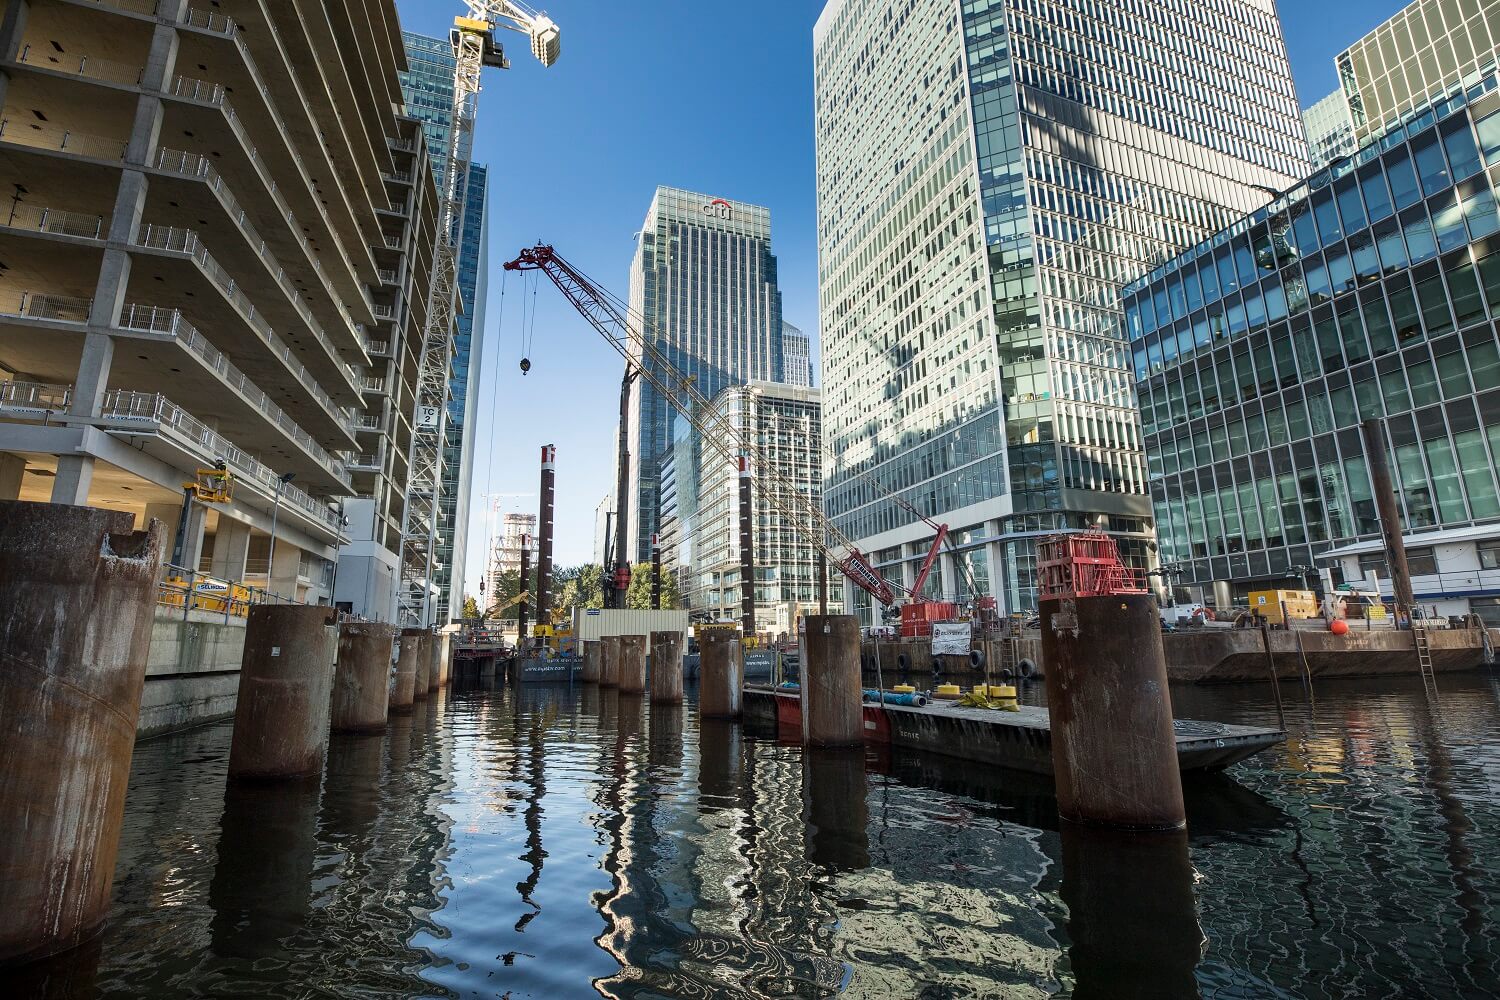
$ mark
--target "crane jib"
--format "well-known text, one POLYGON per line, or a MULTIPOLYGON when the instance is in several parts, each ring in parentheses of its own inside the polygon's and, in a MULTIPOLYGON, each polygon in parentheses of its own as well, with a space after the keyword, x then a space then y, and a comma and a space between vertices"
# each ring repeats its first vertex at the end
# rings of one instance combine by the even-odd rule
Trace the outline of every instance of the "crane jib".
POLYGON ((873 568, 859 550, 854 550, 840 564, 840 568, 848 578, 886 606, 894 603, 894 594, 889 585, 873 568))

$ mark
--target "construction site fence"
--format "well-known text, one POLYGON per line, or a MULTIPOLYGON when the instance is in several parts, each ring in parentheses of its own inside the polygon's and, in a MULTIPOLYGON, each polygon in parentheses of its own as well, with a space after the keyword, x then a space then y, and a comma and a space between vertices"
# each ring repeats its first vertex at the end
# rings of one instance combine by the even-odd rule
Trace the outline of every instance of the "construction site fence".
POLYGON ((188 620, 190 612, 222 615, 225 624, 246 619, 251 607, 260 604, 302 604, 306 602, 267 590, 211 576, 180 566, 164 564, 158 588, 157 607, 181 611, 183 620, 188 620))

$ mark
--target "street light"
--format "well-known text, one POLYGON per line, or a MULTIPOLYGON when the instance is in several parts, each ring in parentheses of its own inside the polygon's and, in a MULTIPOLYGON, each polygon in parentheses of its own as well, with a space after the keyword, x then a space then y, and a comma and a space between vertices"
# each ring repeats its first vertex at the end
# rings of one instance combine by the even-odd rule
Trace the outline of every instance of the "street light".
POLYGON ((329 605, 336 608, 336 584, 339 561, 339 553, 344 531, 350 524, 350 520, 345 513, 344 501, 340 499, 337 503, 329 503, 330 508, 336 513, 336 533, 334 550, 333 571, 329 586, 329 605))
POLYGON ((269 594, 273 578, 274 564, 274 554, 279 506, 282 493, 285 486, 295 478, 295 472, 287 472, 277 477, 273 501, 273 516, 271 528, 267 570, 267 590, 269 594))

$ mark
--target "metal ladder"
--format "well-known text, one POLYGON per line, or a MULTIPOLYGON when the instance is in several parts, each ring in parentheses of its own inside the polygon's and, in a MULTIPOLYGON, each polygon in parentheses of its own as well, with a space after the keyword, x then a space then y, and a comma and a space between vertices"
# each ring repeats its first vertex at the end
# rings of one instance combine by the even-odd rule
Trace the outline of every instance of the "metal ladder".
POLYGON ((1419 668, 1425 692, 1431 697, 1435 698, 1437 694, 1436 682, 1427 627, 1417 619, 1413 619, 1411 625, 1419 668))

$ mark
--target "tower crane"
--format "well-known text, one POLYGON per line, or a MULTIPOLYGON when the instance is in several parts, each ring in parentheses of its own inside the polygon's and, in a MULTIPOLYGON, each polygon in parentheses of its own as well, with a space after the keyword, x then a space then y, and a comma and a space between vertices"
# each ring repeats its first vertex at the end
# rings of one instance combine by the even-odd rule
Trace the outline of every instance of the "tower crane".
POLYGON ((456 60, 450 136, 443 158, 442 188, 439 193, 438 227, 425 325, 420 348, 407 495, 403 520, 398 615, 403 624, 429 625, 427 604, 436 555, 440 505, 442 450, 446 433, 448 389, 454 347, 452 333, 457 291, 457 242, 461 237, 468 179, 467 138, 472 135, 482 67, 509 68, 509 63, 494 33, 502 28, 527 34, 534 57, 546 68, 554 64, 560 55, 560 30, 554 21, 517 0, 466 0, 467 16, 456 16, 450 36, 456 60))
POLYGON ((542 271, 623 359, 643 377, 699 432, 704 446, 712 449, 726 462, 737 467, 742 455, 752 460, 755 484, 771 507, 823 556, 839 568, 853 583, 883 605, 892 605, 896 598, 891 586, 872 566, 868 558, 824 514, 820 505, 777 472, 751 434, 743 433, 730 419, 714 412, 692 378, 684 378, 657 349, 640 324, 633 325, 627 321, 628 306, 608 294, 554 251, 552 246, 541 243, 521 250, 517 258, 502 265, 509 271, 542 271))

